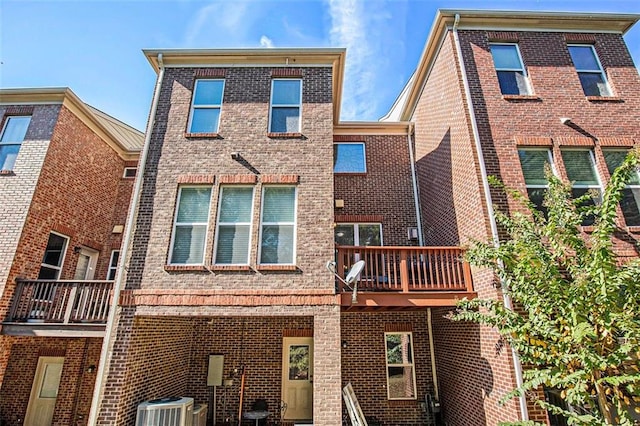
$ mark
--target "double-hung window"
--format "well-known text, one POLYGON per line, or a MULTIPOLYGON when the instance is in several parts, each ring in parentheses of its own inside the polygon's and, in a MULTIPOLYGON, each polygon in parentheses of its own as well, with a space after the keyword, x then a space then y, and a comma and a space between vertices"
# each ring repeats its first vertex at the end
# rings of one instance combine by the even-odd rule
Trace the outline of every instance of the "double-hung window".
POLYGON ((270 116, 269 132, 278 133, 300 133, 300 122, 302 102, 302 79, 272 79, 271 93, 270 116))
POLYGON ((366 171, 365 148, 364 143, 334 143, 334 173, 365 173, 366 171))
MULTIPOLYGON (((588 191, 596 191, 598 195, 585 203, 585 205, 593 205, 601 199, 602 190, 600 181, 596 172, 594 156, 591 150, 567 149, 561 151, 563 161, 567 176, 572 185, 572 195, 574 199, 586 195, 588 191)), ((593 225, 595 217, 591 216, 584 219, 582 223, 583 226, 593 225)))
POLYGON ((55 280, 59 279, 62 269, 64 259, 69 240, 68 237, 52 232, 49 237, 39 272, 38 279, 55 280))
POLYGON ((296 215, 297 193, 295 186, 263 186, 261 222, 260 264, 280 264, 291 265, 295 263, 296 241, 296 215))
POLYGON ((577 72, 585 95, 588 96, 611 96, 611 92, 608 85, 603 69, 593 46, 589 45, 568 45, 568 49, 577 72))
POLYGON ((171 244, 169 264, 184 264, 199 265, 203 264, 204 258, 204 253, 209 217, 211 194, 211 187, 201 186, 195 186, 191 187, 187 186, 179 189, 178 199, 171 244))
POLYGON ((525 68, 517 44, 513 43, 491 43, 490 48, 495 66, 502 95, 527 95, 531 93, 525 68))
POLYGON ((377 223, 340 223, 336 225, 334 232, 336 244, 344 246, 382 246, 382 235, 381 224, 377 223))
POLYGON ((10 116, 6 118, 5 123, 0 136, 0 170, 13 170, 16 158, 20 149, 21 145, 24 140, 30 122, 31 116, 10 116))
POLYGON ((390 332, 385 334, 386 361, 387 375, 387 383, 388 399, 392 400, 411 399, 416 399, 416 388, 415 371, 412 336, 411 332, 390 332))
POLYGON ((546 209, 543 204, 546 191, 548 187, 548 182, 545 175, 545 164, 552 165, 550 150, 545 148, 535 148, 531 149, 519 149, 518 152, 526 187, 527 193, 529 199, 536 209, 546 215, 546 209))
POLYGON ((219 200, 215 255, 215 264, 240 265, 248 265, 249 259, 254 191, 254 186, 221 186, 219 200))
MULTIPOLYGON (((620 204, 627 226, 640 226, 640 175, 636 169, 632 174, 627 186, 623 190, 622 198, 620 204)), ((610 176, 622 164, 628 152, 627 150, 613 149, 602 150, 610 176)))
POLYGON ((224 79, 198 79, 195 83, 192 105, 188 128, 188 133, 217 133, 219 124, 224 88, 224 79))

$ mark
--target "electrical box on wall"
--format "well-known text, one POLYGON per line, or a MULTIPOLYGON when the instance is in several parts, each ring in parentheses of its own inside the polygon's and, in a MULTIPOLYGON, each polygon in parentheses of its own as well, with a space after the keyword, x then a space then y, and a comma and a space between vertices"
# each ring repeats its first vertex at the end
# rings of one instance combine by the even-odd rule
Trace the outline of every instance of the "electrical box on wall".
POLYGON ((223 355, 217 355, 209 355, 208 373, 207 382, 207 386, 221 386, 222 384, 223 371, 224 357, 223 355))
POLYGON ((408 233, 408 240, 413 241, 417 241, 418 239, 418 231, 417 227, 411 227, 407 229, 408 233))
POLYGON ((335 199, 335 208, 344 208, 344 200, 342 199, 335 199))

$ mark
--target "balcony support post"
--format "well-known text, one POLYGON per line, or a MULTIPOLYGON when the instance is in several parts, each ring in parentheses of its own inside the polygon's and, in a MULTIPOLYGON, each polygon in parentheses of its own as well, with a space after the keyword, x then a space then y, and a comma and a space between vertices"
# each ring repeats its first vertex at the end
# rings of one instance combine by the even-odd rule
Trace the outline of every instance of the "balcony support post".
POLYGON ((409 275, 407 257, 408 259, 408 254, 407 250, 400 250, 400 276, 402 292, 407 294, 409 291, 409 275))
POLYGON ((68 324, 70 321, 71 316, 75 303, 77 291, 77 285, 74 284, 71 288, 68 301, 67 300, 67 305, 63 321, 64 324, 68 324))

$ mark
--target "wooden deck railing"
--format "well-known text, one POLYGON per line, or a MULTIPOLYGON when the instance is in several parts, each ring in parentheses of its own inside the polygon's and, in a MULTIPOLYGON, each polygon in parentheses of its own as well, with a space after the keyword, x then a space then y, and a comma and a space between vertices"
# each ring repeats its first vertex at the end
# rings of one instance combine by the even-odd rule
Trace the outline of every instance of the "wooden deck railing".
POLYGON ((67 324, 72 323, 106 323, 113 285, 113 281, 23 280, 19 278, 7 322, 46 322, 67 324))
MULTIPOLYGON (((448 291, 473 291, 472 279, 469 264, 463 260, 463 250, 457 247, 378 247, 337 246, 337 272, 343 279, 355 261, 365 260, 365 266, 358 280, 358 291, 388 291, 403 292, 448 291)), ((340 290, 345 291, 344 286, 340 290)))

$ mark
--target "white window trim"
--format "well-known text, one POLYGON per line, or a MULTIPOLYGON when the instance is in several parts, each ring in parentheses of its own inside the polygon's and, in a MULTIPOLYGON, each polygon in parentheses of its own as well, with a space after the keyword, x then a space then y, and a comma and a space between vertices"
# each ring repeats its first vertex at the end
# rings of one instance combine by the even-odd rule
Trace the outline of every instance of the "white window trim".
MULTIPOLYGON (((337 174, 360 173, 367 173, 367 163, 366 158, 367 160, 366 151, 366 146, 364 142, 335 142, 333 147, 340 145, 362 145, 362 150, 364 169, 363 171, 340 171, 336 172, 334 168, 334 173, 337 174)), ((335 164, 334 167, 335 169, 335 164)))
MULTIPOLYGON (((599 68, 598 70, 592 69, 579 69, 574 62, 574 67, 578 75, 581 73, 596 74, 600 74, 602 78, 606 88, 608 94, 600 95, 606 97, 614 95, 612 91, 605 72, 594 46, 590 44, 584 44, 574 43, 566 45, 569 47, 589 47, 591 50, 599 68)), ((590 94, 586 96, 591 96, 590 94)), ((573 63, 573 57, 572 60, 573 63)))
MULTIPOLYGON (((181 198, 183 189, 192 188, 201 188, 205 186, 201 185, 185 185, 179 187, 174 216, 169 252, 169 265, 203 265, 206 257, 206 251, 209 228, 209 220, 206 222, 182 222, 178 223, 177 220, 181 198), (203 254, 201 262, 193 263, 173 263, 173 252, 176 229, 179 226, 192 225, 205 226, 205 238, 203 244, 203 254)), ((211 189, 209 203, 209 208, 207 214, 207 218, 209 218, 211 211, 211 198, 213 191, 212 186, 206 186, 211 189)))
POLYGON ((214 133, 217 133, 219 130, 219 126, 221 119, 222 112, 221 111, 224 99, 225 85, 226 84, 225 79, 200 78, 195 80, 192 98, 190 111, 187 129, 188 129, 188 133, 192 133, 196 134, 201 133, 209 133, 207 132, 193 132, 191 128, 193 116, 195 109, 217 109, 220 111, 218 115, 218 120, 216 124, 214 133), (196 94, 199 81, 222 81, 222 92, 220 102, 220 104, 209 104, 195 105, 196 94))
POLYGON ((235 185, 231 184, 229 185, 221 185, 219 188, 215 234, 215 238, 212 262, 214 265, 243 266, 249 265, 251 256, 252 243, 251 243, 253 232, 253 223, 255 196, 255 185, 235 185), (216 259, 217 255, 219 230, 221 225, 249 225, 249 235, 247 251, 247 258, 245 263, 216 263, 216 259), (220 219, 223 192, 225 188, 252 188, 250 220, 247 222, 221 222, 220 219))
MULTIPOLYGON (((620 152, 625 153, 625 157, 631 150, 628 148, 603 148, 603 157, 605 157, 605 165, 608 169, 606 162, 606 156, 605 156, 606 152, 620 152)), ((628 184, 623 189, 628 189, 635 190, 640 189, 640 184, 628 184)), ((632 173, 635 173, 640 182, 640 170, 636 167, 632 173)), ((622 211, 622 217, 627 224, 627 219, 625 216, 624 211, 622 211)), ((608 177, 611 178, 611 175, 608 177)), ((620 166, 618 165, 616 168, 620 166)), ((634 196, 635 199, 635 193, 634 196)))
MULTIPOLYGON (((0 146, 20 146, 19 151, 23 142, 26 137, 26 132, 24 138, 19 141, 2 141, 6 130, 9 123, 12 118, 23 117, 29 117, 29 122, 27 126, 27 132, 33 115, 10 115, 5 117, 4 123, 1 131, 0 132, 0 146)), ((11 171, 14 168, 12 167, 11 171)))
MULTIPOLYGON (((70 237, 60 233, 52 231, 49 231, 49 235, 53 234, 62 237, 65 241, 62 249, 60 265, 59 266, 55 265, 48 264, 41 261, 41 267, 44 267, 57 270, 58 272, 56 280, 60 279, 61 274, 63 269, 67 251, 70 241, 70 237)), ((47 240, 47 245, 45 248, 45 254, 47 249, 49 237, 48 235, 47 240)), ((44 261, 44 255, 43 258, 44 261)))
MULTIPOLYGON (((597 184, 588 185, 580 184, 575 184, 571 181, 570 181, 572 190, 573 189, 597 189, 600 194, 599 200, 603 199, 602 198, 603 192, 603 188, 602 181, 599 174, 597 169, 596 164, 594 153, 592 149, 566 148, 562 148, 560 152, 575 152, 582 151, 580 152, 588 151, 592 169, 596 178, 597 184)), ((570 180, 567 172, 567 168, 563 157, 563 163, 567 177, 570 180)))
POLYGON ((417 389, 416 376, 415 357, 413 333, 414 332, 410 332, 384 332, 385 368, 385 372, 387 384, 387 400, 417 400, 417 389), (413 383, 413 391, 414 397, 396 398, 392 398, 389 393, 390 386, 389 385, 389 374, 388 369, 390 366, 395 367, 402 367, 411 366, 413 375, 412 379, 413 383), (388 364, 387 343, 387 335, 403 335, 408 334, 410 339, 411 351, 411 356, 412 362, 405 364, 388 364))
POLYGON ((110 257, 109 264, 107 271, 107 280, 109 280, 109 276, 110 276, 112 271, 113 271, 114 281, 117 275, 117 268, 120 261, 119 254, 120 256, 120 250, 112 250, 110 257), (118 256, 118 260, 114 265, 114 259, 117 252, 118 256))
MULTIPOLYGON (((520 147, 517 151, 546 151, 549 165, 550 165, 552 172, 554 176, 558 176, 555 165, 553 159, 552 150, 549 148, 537 147, 533 148, 527 147, 520 147)), ((538 184, 528 184, 525 179, 525 185, 526 189, 548 189, 549 185, 548 183, 544 185, 538 184)), ((524 170, 523 173, 524 176, 524 170)))
POLYGON ((274 108, 290 108, 297 107, 299 111, 298 129, 292 133, 297 133, 301 132, 302 120, 302 115, 303 81, 301 78, 275 78, 271 80, 271 89, 270 104, 268 121, 269 133, 284 133, 282 132, 274 132, 271 127, 272 125, 272 112, 274 108), (283 104, 273 105, 273 98, 274 86, 276 81, 293 81, 291 80, 300 81, 300 102, 297 104, 283 104))
POLYGON ((341 226, 352 225, 354 232, 354 246, 360 246, 359 241, 359 226, 364 225, 378 225, 380 230, 380 242, 381 246, 384 246, 383 235, 383 228, 382 223, 376 222, 337 222, 335 226, 341 226))
POLYGON ((284 266, 296 265, 297 251, 297 222, 298 200, 298 188, 294 185, 263 185, 261 196, 261 210, 260 214, 259 237, 258 255, 257 259, 259 264, 264 265, 286 265, 284 266), (292 259, 291 263, 261 263, 262 237, 262 231, 264 225, 286 225, 293 226, 293 238, 292 259), (294 188, 294 222, 263 222, 264 193, 267 188, 294 188))
POLYGON ((520 52, 519 45, 518 43, 511 43, 491 42, 489 46, 496 46, 500 45, 505 46, 514 46, 521 66, 521 68, 500 68, 496 65, 494 60, 494 67, 496 71, 496 79, 497 77, 497 71, 511 71, 516 72, 521 71, 524 77, 527 91, 524 95, 531 95, 533 92, 530 80, 520 52))

